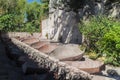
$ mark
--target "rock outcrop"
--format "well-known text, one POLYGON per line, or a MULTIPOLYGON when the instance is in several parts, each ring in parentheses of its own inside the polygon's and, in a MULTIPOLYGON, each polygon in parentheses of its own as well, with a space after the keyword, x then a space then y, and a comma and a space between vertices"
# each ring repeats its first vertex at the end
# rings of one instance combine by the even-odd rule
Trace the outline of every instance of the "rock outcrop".
MULTIPOLYGON (((100 14, 106 15, 110 17, 115 17, 119 19, 120 17, 120 4, 118 3, 111 3, 110 1, 106 0, 85 0, 80 2, 82 2, 80 6, 82 7, 76 11, 78 12, 76 12, 72 9, 70 9, 66 8, 65 3, 60 3, 60 0, 50 0, 49 5, 49 18, 45 20, 43 20, 42 25, 42 36, 45 38, 65 43, 76 43, 80 44, 82 41, 82 36, 80 32, 79 31, 78 23, 80 22, 80 19, 86 20, 89 19, 89 16, 94 15, 102 15, 100 14)), ((76 3, 78 2, 77 0, 76 3)), ((66 1, 68 0, 66 0, 64 0, 66 1)), ((70 1, 72 0, 69 0, 70 1)))

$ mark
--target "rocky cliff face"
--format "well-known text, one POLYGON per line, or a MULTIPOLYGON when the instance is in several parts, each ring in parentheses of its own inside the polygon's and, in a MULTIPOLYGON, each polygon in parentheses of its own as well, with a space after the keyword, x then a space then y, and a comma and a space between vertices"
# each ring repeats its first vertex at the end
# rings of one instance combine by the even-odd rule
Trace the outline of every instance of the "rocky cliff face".
MULTIPOLYGON (((46 20, 44 20, 42 25, 43 29, 42 31, 44 36, 45 37, 52 40, 57 41, 59 41, 65 43, 79 43, 79 45, 82 41, 82 36, 79 31, 78 24, 80 19, 86 20, 90 17, 88 16, 95 15, 106 14, 106 15, 118 18, 120 18, 120 4, 118 3, 112 3, 108 1, 104 0, 94 0, 96 1, 90 0, 86 0, 82 1, 82 7, 80 4, 80 9, 77 9, 77 12, 74 12, 74 9, 69 9, 69 7, 65 5, 66 3, 61 4, 60 0, 50 0, 49 9, 49 18, 46 20)), ((69 1, 71 0, 67 0, 69 1)))

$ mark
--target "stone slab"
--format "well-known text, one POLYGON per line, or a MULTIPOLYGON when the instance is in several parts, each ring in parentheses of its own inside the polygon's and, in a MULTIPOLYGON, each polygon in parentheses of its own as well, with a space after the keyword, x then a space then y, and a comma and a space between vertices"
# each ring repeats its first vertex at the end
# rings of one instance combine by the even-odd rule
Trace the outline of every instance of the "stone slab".
POLYGON ((95 61, 87 58, 86 57, 84 61, 63 61, 66 63, 70 65, 71 66, 77 67, 79 69, 85 71, 89 73, 93 73, 91 74, 95 73, 93 74, 98 73, 99 73, 103 70, 105 69, 104 63, 99 61, 95 61))
POLYGON ((40 51, 49 55, 49 53, 56 49, 58 46, 59 45, 53 44, 47 44, 43 46, 38 49, 40 51))
POLYGON ((43 46, 47 44, 49 44, 49 42, 45 41, 40 41, 35 43, 34 43, 30 45, 32 47, 36 49, 38 49, 43 46))
POLYGON ((37 38, 28 38, 21 41, 25 43, 29 45, 30 45, 34 43, 39 42, 39 39, 37 38))
POLYGON ((84 52, 85 51, 81 51, 79 47, 79 45, 73 44, 66 44, 68 45, 64 45, 60 46, 50 53, 50 57, 51 56, 58 59, 62 61, 71 61, 78 60, 82 59, 84 52))

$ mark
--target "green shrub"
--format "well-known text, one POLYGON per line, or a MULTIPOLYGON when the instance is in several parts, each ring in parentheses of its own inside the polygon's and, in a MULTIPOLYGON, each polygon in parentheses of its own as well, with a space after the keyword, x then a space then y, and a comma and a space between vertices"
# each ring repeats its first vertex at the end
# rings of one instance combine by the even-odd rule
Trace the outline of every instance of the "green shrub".
POLYGON ((106 63, 112 64, 118 66, 120 65, 120 24, 119 23, 115 23, 117 24, 114 24, 111 28, 103 37, 99 42, 98 40, 99 50, 100 52, 101 50, 102 55, 103 55, 107 58, 106 63))
POLYGON ((101 36, 102 38, 104 34, 108 31, 109 31, 109 30, 111 26, 111 21, 107 19, 109 18, 105 17, 97 16, 98 17, 92 16, 94 17, 91 17, 89 22, 83 22, 81 23, 79 28, 80 30, 83 34, 84 36, 85 34, 85 44, 88 46, 86 46, 88 50, 92 49, 93 52, 95 49, 96 53, 98 51, 97 47, 96 42, 101 39, 101 36))
POLYGON ((15 30, 14 27, 15 29, 14 25, 15 26, 14 18, 12 14, 7 14, 0 16, 0 29, 4 31, 11 31, 15 30))
POLYGON ((80 25, 80 30, 83 34, 84 36, 85 34, 85 40, 84 44, 86 44, 87 50, 88 51, 95 51, 96 54, 97 52, 98 57, 101 57, 102 56, 106 58, 105 62, 113 65, 118 66, 120 65, 120 60, 119 62, 120 58, 120 23, 117 21, 111 18, 108 18, 104 16, 99 16, 95 17, 92 17, 89 22, 85 23, 83 21, 80 25))
POLYGON ((25 23, 23 27, 18 30, 21 32, 30 32, 31 33, 36 32, 40 32, 39 24, 40 25, 39 23, 32 22, 28 22, 26 23, 25 23))
POLYGON ((39 29, 40 23, 40 21, 38 20, 33 20, 32 22, 28 22, 24 23, 19 21, 16 17, 19 17, 19 15, 7 14, 0 16, 0 30, 2 30, 4 32, 16 31, 19 32, 30 32, 31 33, 36 32, 40 32, 40 27, 39 29))

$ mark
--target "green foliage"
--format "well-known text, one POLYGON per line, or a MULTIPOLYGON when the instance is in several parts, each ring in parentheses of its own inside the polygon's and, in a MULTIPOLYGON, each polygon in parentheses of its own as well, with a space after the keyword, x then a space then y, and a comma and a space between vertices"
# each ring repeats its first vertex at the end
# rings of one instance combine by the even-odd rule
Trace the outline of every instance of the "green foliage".
POLYGON ((95 60, 96 60, 98 56, 95 51, 91 51, 89 54, 89 58, 95 60))
POLYGON ((26 4, 26 0, 5 0, 7 1, 1 0, 0 5, 1 3, 0 7, 3 11, 4 13, 0 15, 0 26, 2 30, 3 31, 7 32, 8 31, 14 31, 18 28, 19 28, 23 25, 24 19, 24 15, 26 10, 25 6, 26 4))
POLYGON ((120 60, 119 62, 120 58, 120 23, 119 22, 115 22, 109 31, 107 32, 106 33, 100 41, 98 41, 99 48, 103 54, 101 55, 103 55, 107 58, 106 63, 107 63, 119 66, 120 64, 120 60))
POLYGON ((93 50, 96 50, 97 53, 97 51, 96 46, 97 48, 96 42, 101 39, 102 36, 110 29, 111 25, 110 26, 111 21, 109 20, 107 19, 109 18, 99 16, 95 17, 96 16, 92 17, 91 17, 90 21, 85 23, 82 22, 80 25, 80 27, 79 27, 81 32, 85 35, 86 39, 85 37, 85 43, 86 43, 88 48, 86 49, 90 49, 89 48, 93 50))
POLYGON ((40 17, 41 5, 39 3, 35 2, 32 3, 28 4, 27 5, 27 11, 26 9, 27 18, 28 22, 31 22, 33 20, 38 20, 40 17))
POLYGON ((48 15, 49 11, 49 0, 41 0, 42 4, 41 5, 41 19, 47 18, 49 14, 48 15))
POLYGON ((15 26, 14 28, 15 24, 13 21, 14 21, 14 18, 12 14, 5 14, 7 15, 0 16, 0 29, 4 31, 14 31, 14 30, 15 26))
POLYGON ((35 32, 40 32, 39 26, 34 26, 36 25, 35 22, 30 22, 26 23, 24 27, 22 27, 21 31, 24 32, 24 31, 32 33, 35 32))
POLYGON ((119 62, 120 58, 120 23, 117 21, 111 18, 108 18, 104 16, 100 17, 102 16, 98 16, 96 17, 92 17, 89 22, 80 24, 80 31, 84 34, 86 38, 85 43, 87 47, 87 50, 90 51, 95 51, 97 53, 98 57, 102 56, 106 57, 106 61, 105 62, 113 65, 118 66, 120 65, 120 60, 119 62))
POLYGON ((29 3, 27 3, 27 0, 1 0, 0 3, 0 30, 7 32, 8 31, 16 31, 29 32, 33 33, 31 32, 36 32, 40 31, 40 27, 39 29, 41 22, 41 20, 44 19, 48 17, 48 6, 49 0, 42 0, 42 4, 40 3, 35 2, 29 3))

